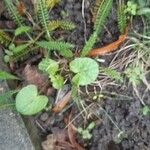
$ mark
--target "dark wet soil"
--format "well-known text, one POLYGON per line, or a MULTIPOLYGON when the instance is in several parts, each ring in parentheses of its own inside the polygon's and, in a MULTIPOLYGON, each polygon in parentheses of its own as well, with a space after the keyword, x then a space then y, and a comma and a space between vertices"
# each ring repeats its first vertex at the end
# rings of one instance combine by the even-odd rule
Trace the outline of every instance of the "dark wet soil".
MULTIPOLYGON (((89 141, 85 141, 87 150, 150 150, 150 115, 144 116, 141 114, 140 109, 142 106, 138 98, 134 94, 132 87, 125 86, 127 88, 119 87, 112 87, 114 86, 104 89, 108 92, 115 92, 122 95, 126 95, 131 97, 131 100, 124 99, 120 99, 114 100, 113 97, 107 98, 100 103, 102 108, 107 112, 104 113, 98 106, 97 108, 98 114, 101 120, 92 131, 92 139, 89 141), (124 134, 119 135, 122 130, 124 134), (111 121, 109 117, 111 117, 111 121)), ((92 22, 92 18, 91 7, 94 2, 92 0, 88 0, 85 2, 84 19, 82 13, 82 0, 64 0, 54 8, 50 11, 50 19, 67 19, 73 21, 76 25, 76 29, 72 31, 63 31, 60 36, 60 31, 54 33, 55 37, 62 36, 66 40, 76 45, 75 50, 80 50, 84 45, 85 41, 89 36, 92 30, 93 23, 92 22), (86 23, 86 29, 84 28, 86 23)), ((64 128, 65 125, 63 121, 64 115, 66 113, 53 114, 50 112, 42 112, 35 117, 35 123, 38 127, 39 133, 44 140, 48 134, 51 133, 51 129, 54 127, 64 128)), ((116 11, 115 6, 111 11, 103 30, 100 38, 95 46, 95 47, 104 45, 118 39, 119 33, 117 26, 117 22, 116 11)), ((142 30, 142 21, 139 22, 140 18, 136 18, 138 19, 133 20, 133 28, 137 30, 142 30)), ((150 93, 146 92, 144 100, 147 105, 150 105, 150 99, 149 97, 150 93)), ((112 54, 109 58, 106 57, 106 61, 110 62, 113 56, 112 54)), ((141 86, 141 96, 143 92, 144 94, 145 87, 141 86)), ((50 97, 50 101, 51 100, 54 99, 53 97, 50 97)))

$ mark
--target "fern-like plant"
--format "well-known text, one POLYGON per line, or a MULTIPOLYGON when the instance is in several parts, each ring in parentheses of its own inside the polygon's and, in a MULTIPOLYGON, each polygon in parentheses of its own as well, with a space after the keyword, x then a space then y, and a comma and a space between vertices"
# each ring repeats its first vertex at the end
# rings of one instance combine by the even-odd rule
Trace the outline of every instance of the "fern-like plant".
POLYGON ((117 12, 118 26, 120 33, 122 34, 126 31, 124 31, 126 27, 127 23, 127 19, 125 11, 125 5, 123 1, 121 1, 118 6, 117 12))
POLYGON ((10 41, 11 43, 11 39, 1 28, 0 30, 0 43, 2 44, 9 45, 10 41))
POLYGON ((97 13, 100 5, 101 5, 102 0, 96 0, 95 3, 94 7, 92 8, 92 12, 93 18, 92 16, 92 21, 95 22, 97 13))
POLYGON ((64 20, 51 20, 53 21, 49 21, 48 25, 48 29, 51 31, 56 30, 54 29, 61 28, 67 30, 71 30, 75 28, 75 24, 73 22, 64 20))
POLYGON ((13 0, 4 0, 5 3, 8 10, 9 14, 18 26, 22 26, 23 22, 23 18, 22 17, 17 10, 12 1, 13 0))
POLYGON ((72 51, 70 49, 74 47, 74 45, 72 45, 72 44, 59 41, 40 41, 36 43, 37 45, 43 48, 50 50, 55 50, 59 51, 60 54, 66 57, 72 57, 73 55, 72 51))
POLYGON ((48 24, 49 20, 48 11, 47 9, 45 0, 38 0, 37 4, 38 8, 38 14, 39 20, 43 28, 46 32, 48 37, 50 38, 50 34, 48 28, 48 24))
POLYGON ((46 7, 51 9, 62 0, 46 0, 46 7))
POLYGON ((101 3, 97 12, 96 19, 94 25, 94 30, 89 39, 86 43, 82 51, 81 56, 86 56, 92 48, 95 43, 99 33, 101 32, 103 26, 107 16, 108 16, 109 13, 112 7, 113 1, 114 0, 103 0, 101 3))

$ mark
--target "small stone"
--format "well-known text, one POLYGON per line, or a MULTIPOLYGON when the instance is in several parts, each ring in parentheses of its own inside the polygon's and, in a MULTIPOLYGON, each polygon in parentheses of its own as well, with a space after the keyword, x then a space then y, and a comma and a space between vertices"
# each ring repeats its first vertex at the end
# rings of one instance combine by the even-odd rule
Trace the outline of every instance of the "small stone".
POLYGON ((43 113, 40 117, 41 120, 45 122, 48 118, 49 117, 47 113, 43 113))

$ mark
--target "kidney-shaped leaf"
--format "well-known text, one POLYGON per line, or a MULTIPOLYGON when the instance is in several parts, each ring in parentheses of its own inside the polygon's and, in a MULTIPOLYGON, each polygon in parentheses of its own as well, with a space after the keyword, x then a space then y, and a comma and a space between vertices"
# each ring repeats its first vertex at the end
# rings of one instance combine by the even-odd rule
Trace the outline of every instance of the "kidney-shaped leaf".
POLYGON ((77 58, 70 63, 70 70, 74 72, 75 73, 77 74, 73 77, 72 81, 74 81, 72 82, 78 85, 86 85, 91 83, 95 81, 98 75, 99 71, 99 67, 96 61, 90 58, 85 57, 83 58, 77 58))
POLYGON ((42 60, 39 64, 39 69, 42 71, 44 71, 52 75, 55 75, 58 70, 59 66, 57 62, 53 60, 48 58, 46 58, 42 59, 42 60))
POLYGON ((24 115, 33 115, 39 112, 46 107, 47 103, 48 103, 48 99, 47 97, 42 95, 38 95, 38 91, 36 86, 34 85, 29 85, 25 87, 20 90, 16 97, 16 107, 17 111, 24 115))

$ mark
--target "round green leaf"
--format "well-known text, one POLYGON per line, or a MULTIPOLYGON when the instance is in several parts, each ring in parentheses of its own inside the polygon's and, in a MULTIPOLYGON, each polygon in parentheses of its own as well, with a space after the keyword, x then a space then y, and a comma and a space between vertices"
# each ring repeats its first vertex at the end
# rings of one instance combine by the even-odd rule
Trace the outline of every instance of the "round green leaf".
POLYGON ((53 86, 55 89, 59 89, 63 87, 64 83, 64 78, 60 75, 53 75, 55 76, 50 76, 53 86))
POLYGON ((52 75, 55 75, 59 68, 58 62, 57 62, 53 60, 48 58, 46 58, 42 59, 42 60, 39 64, 39 69, 42 71, 44 71, 52 75))
POLYGON ((42 95, 38 95, 38 91, 36 86, 34 85, 29 85, 25 87, 20 90, 16 97, 16 107, 17 111, 21 113, 21 114, 28 115, 33 115, 39 112, 46 107, 47 103, 48 103, 48 99, 47 97, 42 95))
POLYGON ((90 58, 85 57, 83 58, 77 58, 70 63, 70 70, 75 73, 77 74, 73 77, 72 82, 78 85, 86 85, 91 83, 95 81, 98 75, 99 71, 99 66, 96 61, 90 58))

